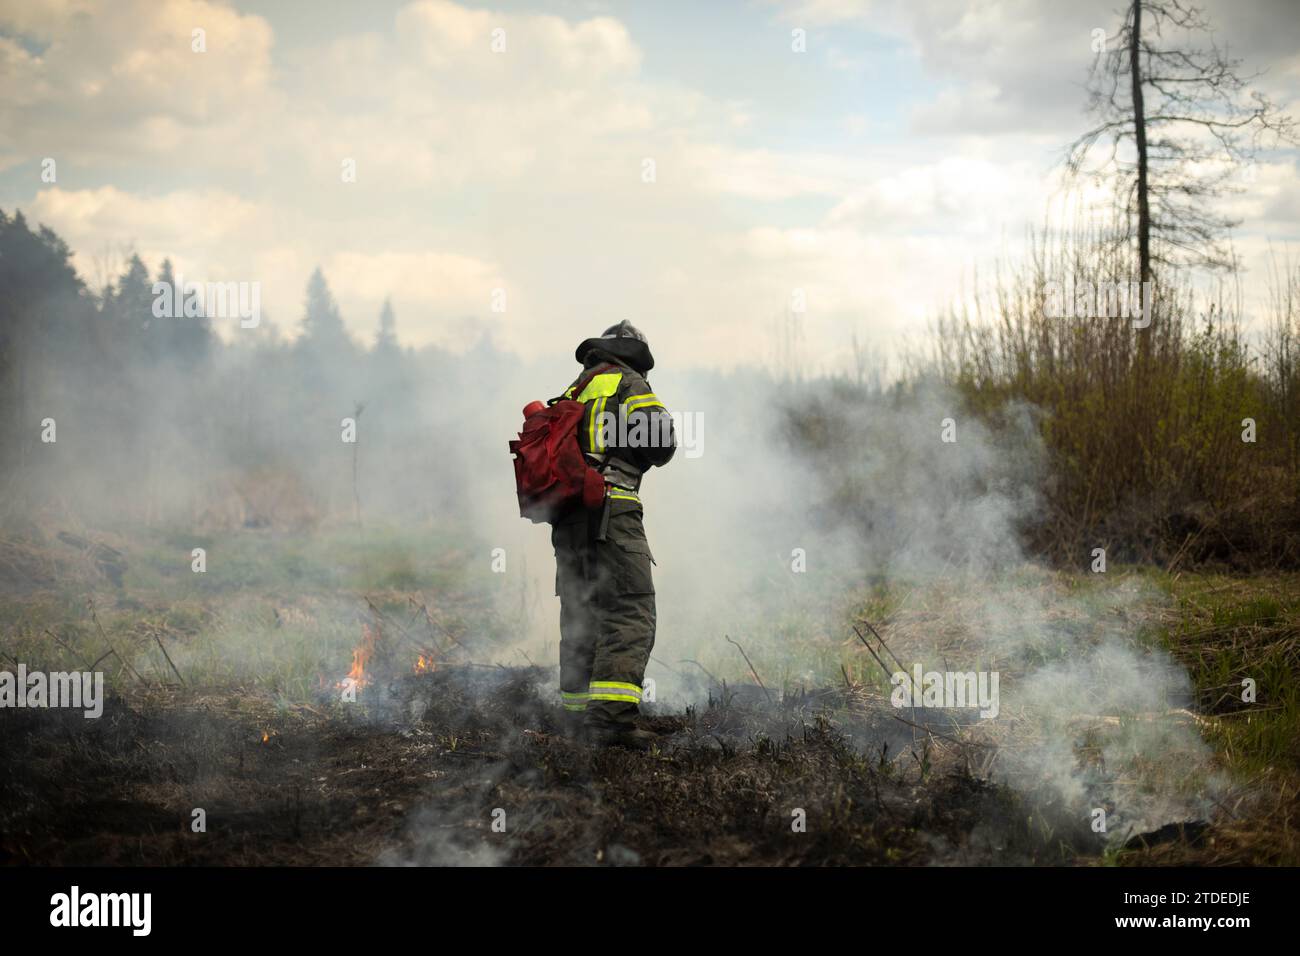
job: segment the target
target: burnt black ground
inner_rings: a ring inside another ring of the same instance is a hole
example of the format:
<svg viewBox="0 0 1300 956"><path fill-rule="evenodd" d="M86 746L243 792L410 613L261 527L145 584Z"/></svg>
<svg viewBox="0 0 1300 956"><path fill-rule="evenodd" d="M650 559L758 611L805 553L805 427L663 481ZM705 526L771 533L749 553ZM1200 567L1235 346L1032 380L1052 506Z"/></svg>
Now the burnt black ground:
<svg viewBox="0 0 1300 956"><path fill-rule="evenodd" d="M183 690L134 699L110 698L101 720L85 720L77 711L0 711L0 862L8 864L237 865L502 864L531 865L682 865L1078 864L1097 861L1101 848L1087 828L1002 786L980 780L960 756L926 747L923 734L883 714L851 709L831 691L772 704L751 689L717 691L699 710L644 719L664 740L652 753L592 750L559 734L560 709L546 700L551 675L540 670L461 667L366 686L351 705L324 691L316 705L279 704L232 690ZM206 811L206 833L190 829L195 807Z"/></svg>

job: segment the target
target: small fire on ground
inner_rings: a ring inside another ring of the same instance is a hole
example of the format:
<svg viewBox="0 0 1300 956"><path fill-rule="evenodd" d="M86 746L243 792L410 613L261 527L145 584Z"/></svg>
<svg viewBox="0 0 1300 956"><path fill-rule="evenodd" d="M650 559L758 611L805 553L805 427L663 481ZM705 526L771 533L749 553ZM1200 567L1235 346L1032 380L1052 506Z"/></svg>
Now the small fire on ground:
<svg viewBox="0 0 1300 956"><path fill-rule="evenodd" d="M338 688L345 688L349 686L360 687L369 684L370 679L366 672L366 667L373 656L380 636L379 630L371 628L368 624L363 624L363 630L362 639L354 649L351 668L345 678L337 683Z"/></svg>
<svg viewBox="0 0 1300 956"><path fill-rule="evenodd" d="M343 689L350 687L362 687L371 683L371 674L368 670L382 636L379 628L364 624L361 640L353 650L352 665L345 678L337 682L336 687ZM437 662L431 654L420 653L412 666L412 672L416 674L432 673L438 666Z"/></svg>

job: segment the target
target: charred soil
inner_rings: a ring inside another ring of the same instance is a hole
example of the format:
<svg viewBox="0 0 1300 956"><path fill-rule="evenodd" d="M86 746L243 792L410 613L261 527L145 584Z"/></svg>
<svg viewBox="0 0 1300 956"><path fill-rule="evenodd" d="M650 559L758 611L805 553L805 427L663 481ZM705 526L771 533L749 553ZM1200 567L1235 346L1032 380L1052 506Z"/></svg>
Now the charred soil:
<svg viewBox="0 0 1300 956"><path fill-rule="evenodd" d="M936 749L934 736L877 711L846 708L833 690L773 703L743 689L721 690L700 710L643 718L662 743L649 753L592 749L561 735L559 709L543 700L549 674L537 668L450 667L361 687L353 704L323 693L316 704L289 705L232 692L181 689L108 699L103 718L88 721L77 711L11 710L0 713L0 735L7 742L0 801L0 861L10 864L230 865L496 864L536 865L678 865L1060 864L1096 861L1103 848L1087 829L977 775L964 748ZM207 830L194 831L200 808Z"/></svg>

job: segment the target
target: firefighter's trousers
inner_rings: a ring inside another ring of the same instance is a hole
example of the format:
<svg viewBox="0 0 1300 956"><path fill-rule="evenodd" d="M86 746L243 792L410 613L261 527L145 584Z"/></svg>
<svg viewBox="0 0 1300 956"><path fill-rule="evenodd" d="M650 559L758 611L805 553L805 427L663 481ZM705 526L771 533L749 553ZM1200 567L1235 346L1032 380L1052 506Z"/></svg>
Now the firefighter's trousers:
<svg viewBox="0 0 1300 956"><path fill-rule="evenodd" d="M656 612L652 572L653 560L643 527L641 504L633 493L612 488L608 520L601 540L602 511L579 511L553 524L552 537L557 563L556 592L561 601L560 686L564 708L573 714L585 712L587 726L600 729L631 725L639 710L644 672L655 640Z"/></svg>

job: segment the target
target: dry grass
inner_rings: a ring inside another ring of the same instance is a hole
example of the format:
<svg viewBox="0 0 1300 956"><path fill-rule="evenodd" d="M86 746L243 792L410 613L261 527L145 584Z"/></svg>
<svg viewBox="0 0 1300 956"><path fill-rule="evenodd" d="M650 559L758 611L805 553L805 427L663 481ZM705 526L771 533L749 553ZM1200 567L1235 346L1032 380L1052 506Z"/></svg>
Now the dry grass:
<svg viewBox="0 0 1300 956"><path fill-rule="evenodd" d="M1156 286L1151 327L1137 330L1127 316L1058 319L1044 314L1047 284L1070 280L1129 284L1131 264L1092 236L1074 236L1051 245L1041 241L1027 265L998 273L971 308L942 316L936 329L934 363L943 379L961 392L974 412L995 421L1010 403L1029 403L1042 413L1041 432L1050 455L1052 474L1044 489L1045 509L1028 531L1034 550L1075 565L1096 546L1106 547L1112 559L1170 562L1212 561L1240 567L1300 566L1300 269L1273 277L1272 313L1261 336L1251 339L1242 332L1228 284L1213 298L1197 292L1182 275L1170 274ZM1256 441L1242 441L1244 419L1255 421Z"/></svg>

